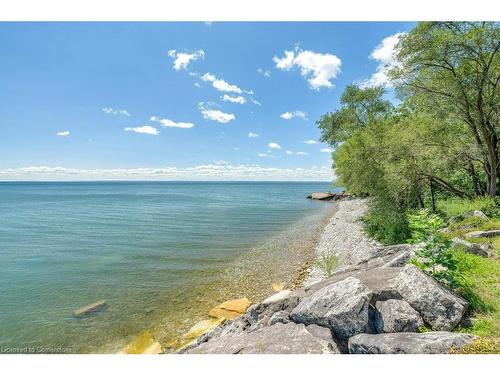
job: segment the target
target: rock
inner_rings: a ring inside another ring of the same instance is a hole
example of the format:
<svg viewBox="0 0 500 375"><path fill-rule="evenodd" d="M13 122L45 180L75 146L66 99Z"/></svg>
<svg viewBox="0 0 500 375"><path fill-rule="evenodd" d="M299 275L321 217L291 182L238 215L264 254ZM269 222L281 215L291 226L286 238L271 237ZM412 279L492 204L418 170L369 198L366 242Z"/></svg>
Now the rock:
<svg viewBox="0 0 500 375"><path fill-rule="evenodd" d="M271 326L263 328L247 334L238 334L220 337L209 341L187 351L190 354L206 354L210 353L217 354L316 354L339 353L338 349L329 330L326 328L312 325L307 327L302 324L286 324L278 323Z"/></svg>
<svg viewBox="0 0 500 375"><path fill-rule="evenodd" d="M250 301L246 298L237 299L226 301L219 305L213 308L209 311L208 315L212 317L217 318L233 319L243 314L247 309L250 305Z"/></svg>
<svg viewBox="0 0 500 375"><path fill-rule="evenodd" d="M291 293L291 291L289 290L283 290L277 293L276 293L262 301L262 304L266 304L268 305L281 302L288 298L288 297Z"/></svg>
<svg viewBox="0 0 500 375"><path fill-rule="evenodd" d="M289 312L285 311L278 311L272 315L267 324L269 326L270 326L277 323L283 323L285 324L290 322L290 317Z"/></svg>
<svg viewBox="0 0 500 375"><path fill-rule="evenodd" d="M202 335L218 326L226 320L222 317L220 318L203 320L197 323L193 326L190 329L186 334L182 336L183 340L191 341L197 338Z"/></svg>
<svg viewBox="0 0 500 375"><path fill-rule="evenodd" d="M436 332L418 333L405 332L401 333L367 334L361 334L351 337L348 344L349 349L349 353L358 354L444 354L449 353L451 349L460 348L472 342L476 337L469 334L435 331Z"/></svg>
<svg viewBox="0 0 500 375"><path fill-rule="evenodd" d="M280 282L281 283L272 283L271 286L272 290L278 292L284 289L284 283Z"/></svg>
<svg viewBox="0 0 500 375"><path fill-rule="evenodd" d="M388 300L386 301L377 301L376 304L375 320L373 323L375 329L377 333L411 332L417 332L419 328L423 326L424 323L421 317L407 302L400 300Z"/></svg>
<svg viewBox="0 0 500 375"><path fill-rule="evenodd" d="M365 332L368 326L368 308L373 293L357 279L349 277L344 280L329 285L317 291L311 295L301 300L297 307L293 309L290 315L291 320L298 323L311 324L315 324L330 328L335 336L342 339L346 339L358 333Z"/></svg>
<svg viewBox="0 0 500 375"><path fill-rule="evenodd" d="M100 300L98 301L78 309L74 311L73 315L78 318L83 318L94 314L107 308L108 306L107 301L105 300Z"/></svg>
<svg viewBox="0 0 500 375"><path fill-rule="evenodd" d="M317 200L329 200L333 198L334 196L333 194L326 192L315 192L310 195L310 199Z"/></svg>
<svg viewBox="0 0 500 375"><path fill-rule="evenodd" d="M500 229L494 229L496 230L482 231L476 231L470 232L465 234L464 237L469 238L491 237L492 237L500 235Z"/></svg>
<svg viewBox="0 0 500 375"><path fill-rule="evenodd" d="M131 342L124 347L122 349L118 354L161 354L162 350L160 343L155 340L151 332L147 331L138 336Z"/></svg>
<svg viewBox="0 0 500 375"><path fill-rule="evenodd" d="M309 296L320 289L326 286L348 278L353 277L361 281L366 287L372 291L372 304L379 300L396 299L402 298L397 290L397 284L399 277L401 267L389 267L387 268L357 269L350 268L338 271L328 278L319 282L300 289L294 290L289 297L297 296L301 298Z"/></svg>
<svg viewBox="0 0 500 375"><path fill-rule="evenodd" d="M248 309L247 314L250 316L252 323L260 322L264 325L266 325L273 314L279 311L291 312L292 309L298 305L300 299L298 295L293 295L290 290L284 290L269 297L260 303L253 305Z"/></svg>
<svg viewBox="0 0 500 375"><path fill-rule="evenodd" d="M468 302L453 293L440 284L434 279L426 275L419 269L413 265L409 264L404 267L400 273L397 289L403 299L409 303L413 308L419 312L425 322L432 326L433 329L440 330L450 330L459 323L468 306Z"/></svg>
<svg viewBox="0 0 500 375"><path fill-rule="evenodd" d="M489 257L489 246L485 244L481 244L473 243L466 241L457 237L456 237L451 240L454 245L462 246L467 252L477 255L485 257Z"/></svg>
<svg viewBox="0 0 500 375"><path fill-rule="evenodd" d="M470 211L464 214L463 216L466 217L477 217L483 220L488 220L489 218L486 214L479 210L473 210L475 211Z"/></svg>

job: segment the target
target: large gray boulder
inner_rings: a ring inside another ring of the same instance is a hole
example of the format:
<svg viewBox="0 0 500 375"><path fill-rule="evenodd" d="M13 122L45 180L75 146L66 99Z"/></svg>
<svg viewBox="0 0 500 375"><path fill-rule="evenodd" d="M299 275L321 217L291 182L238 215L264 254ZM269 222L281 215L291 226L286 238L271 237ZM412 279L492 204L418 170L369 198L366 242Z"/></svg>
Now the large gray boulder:
<svg viewBox="0 0 500 375"><path fill-rule="evenodd" d="M329 285L333 284L351 277L358 279L363 284L372 291L372 304L379 300L396 299L402 298L397 290L397 283L399 278L399 274L402 268L398 267L389 267L387 268L359 269L348 269L337 271L330 277L317 283L293 291L289 298L296 296L301 299L309 296L321 289Z"/></svg>
<svg viewBox="0 0 500 375"><path fill-rule="evenodd" d="M271 326L262 328L251 333L230 335L211 340L187 351L188 354L301 354L327 354L340 353L333 339L330 331L326 328L313 325L307 326L300 324L289 323L289 324L277 323Z"/></svg>
<svg viewBox="0 0 500 375"><path fill-rule="evenodd" d="M418 312L411 307L407 302L400 300L389 300L385 301L377 301L373 324L374 328L377 333L411 332L417 332L419 328L423 326L424 322Z"/></svg>
<svg viewBox="0 0 500 375"><path fill-rule="evenodd" d="M290 315L292 321L308 325L315 324L330 328L336 337L342 339L346 339L358 333L365 332L368 327L368 310L370 301L372 297L372 291L365 286L357 278L349 277L345 279L327 286L302 299L298 306L293 309Z"/></svg>
<svg viewBox="0 0 500 375"><path fill-rule="evenodd" d="M434 331L436 332L418 333L404 332L400 333L368 334L361 334L351 337L348 343L349 353L356 354L444 354L449 353L452 348L460 348L472 342L476 337L470 334L456 333L441 331Z"/></svg>
<svg viewBox="0 0 500 375"><path fill-rule="evenodd" d="M413 265L409 264L401 270L398 282L397 289L403 299L409 303L414 309L418 311L426 323L428 323L433 329L450 331L459 323L468 306L467 301L452 292L440 284L434 279L426 275L419 269Z"/></svg>

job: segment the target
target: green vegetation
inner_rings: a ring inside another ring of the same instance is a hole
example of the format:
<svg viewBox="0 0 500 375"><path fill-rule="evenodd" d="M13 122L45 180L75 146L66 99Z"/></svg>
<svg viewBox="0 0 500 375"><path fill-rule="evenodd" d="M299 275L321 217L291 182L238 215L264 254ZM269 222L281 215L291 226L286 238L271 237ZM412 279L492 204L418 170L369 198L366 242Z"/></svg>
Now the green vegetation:
<svg viewBox="0 0 500 375"><path fill-rule="evenodd" d="M317 123L322 135L320 139L333 147L333 167L338 178L337 184L356 195L370 198L370 210L363 220L367 233L384 244L422 242L423 246L411 262L470 301L473 326L461 329L490 339L475 342L466 352L498 352L498 339L500 335L500 315L499 296L500 268L498 258L500 254L500 238L474 238L467 241L489 245L494 257L482 258L452 244L451 239L475 230L500 229L500 86L500 25L493 22L422 22L401 38L394 54L396 62L388 72L399 99L397 104L386 101L384 88L348 86L342 95L340 108L321 117ZM482 211L488 218L473 216L474 210Z"/></svg>
<svg viewBox="0 0 500 375"><path fill-rule="evenodd" d="M351 193L372 198L371 210L365 219L366 230L379 241L390 244L404 241L412 230L408 226L407 213L415 209L430 208L432 212L442 208L440 201L456 198L467 199L473 207L481 207L483 203L494 209L496 198L500 192L500 160L498 156L500 119L500 28L497 23L479 22L421 22L399 41L395 57L397 62L391 70L390 75L400 100L397 106L384 99L384 88L348 86L342 95L340 108L321 117L317 124L322 133L321 140L333 146L333 163L339 183Z"/></svg>
<svg viewBox="0 0 500 375"><path fill-rule="evenodd" d="M330 255L325 255L320 258L316 263L317 267L321 270L326 277L328 277L332 275L336 268L338 263L338 259L336 255L332 254L328 254Z"/></svg>

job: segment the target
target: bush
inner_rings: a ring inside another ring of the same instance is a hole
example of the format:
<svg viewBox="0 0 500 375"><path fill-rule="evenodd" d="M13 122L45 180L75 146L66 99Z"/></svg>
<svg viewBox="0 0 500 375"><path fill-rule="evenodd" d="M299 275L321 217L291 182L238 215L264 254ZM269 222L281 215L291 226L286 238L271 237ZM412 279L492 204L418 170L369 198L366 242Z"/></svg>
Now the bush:
<svg viewBox="0 0 500 375"><path fill-rule="evenodd" d="M407 214L408 226L411 232L411 237L409 242L413 243L417 243L425 240L439 229L443 227L444 223L443 219L435 214L433 214L428 210L426 208Z"/></svg>
<svg viewBox="0 0 500 375"><path fill-rule="evenodd" d="M367 214L363 218L364 230L372 237L383 244L389 245L406 242L410 235L407 218L405 213L390 205L379 201L373 201Z"/></svg>
<svg viewBox="0 0 500 375"><path fill-rule="evenodd" d="M334 254L328 254L330 255L325 255L320 258L316 263L316 265L323 273L326 277L328 277L332 275L336 268L338 263L338 259L336 255Z"/></svg>

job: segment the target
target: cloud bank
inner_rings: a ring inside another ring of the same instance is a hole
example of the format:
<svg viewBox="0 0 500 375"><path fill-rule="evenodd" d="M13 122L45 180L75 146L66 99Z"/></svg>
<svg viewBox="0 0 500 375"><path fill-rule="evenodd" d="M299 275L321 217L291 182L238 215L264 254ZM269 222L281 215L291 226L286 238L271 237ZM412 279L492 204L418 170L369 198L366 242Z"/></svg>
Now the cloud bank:
<svg viewBox="0 0 500 375"><path fill-rule="evenodd" d="M13 169L6 169L0 170L0 180L50 180L54 181L97 180L194 180L221 181L330 181L335 179L330 167L294 168L278 168L264 167L257 165L234 165L227 163L216 163L183 168L170 167L152 168L112 169L77 169L61 167L35 166Z"/></svg>

